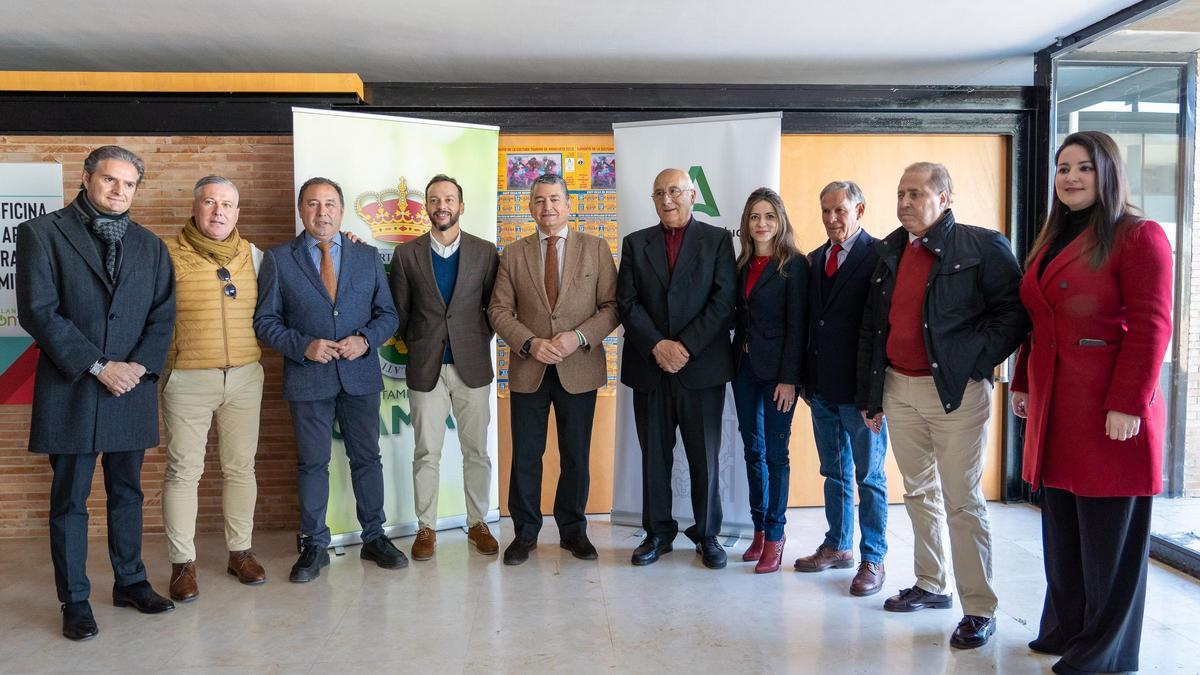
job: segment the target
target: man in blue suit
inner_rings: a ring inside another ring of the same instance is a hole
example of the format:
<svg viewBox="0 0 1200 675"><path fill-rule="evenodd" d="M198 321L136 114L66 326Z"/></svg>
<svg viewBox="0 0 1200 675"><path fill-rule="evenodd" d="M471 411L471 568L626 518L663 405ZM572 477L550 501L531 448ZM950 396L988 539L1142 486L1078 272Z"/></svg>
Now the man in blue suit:
<svg viewBox="0 0 1200 675"><path fill-rule="evenodd" d="M885 578L887 495L884 462L886 450L886 424L881 416L877 428L863 418L855 404L857 345L865 304L877 258L873 237L858 224L865 211L865 199L858 185L850 181L834 181L820 192L821 217L830 240L810 254L810 318L805 390L810 409L824 487L825 510L829 529L815 553L795 560L796 570L815 573L830 568L847 568L854 565L853 546L855 482L858 488L861 563L849 589L854 596L871 596L880 590Z"/></svg>
<svg viewBox="0 0 1200 675"><path fill-rule="evenodd" d="M284 356L283 393L290 406L298 449L298 492L301 514L297 548L300 555L289 576L292 582L307 582L319 577L320 568L329 564L330 531L326 524L333 422L337 421L346 448L363 541L361 557L389 569L406 567L409 561L384 534L384 485L379 446L378 411L383 382L374 351L396 332L398 320L378 251L368 244L352 242L339 233L344 207L342 189L333 180L315 177L302 184L297 205L306 232L266 253L258 279L259 296L253 325L259 338Z"/></svg>

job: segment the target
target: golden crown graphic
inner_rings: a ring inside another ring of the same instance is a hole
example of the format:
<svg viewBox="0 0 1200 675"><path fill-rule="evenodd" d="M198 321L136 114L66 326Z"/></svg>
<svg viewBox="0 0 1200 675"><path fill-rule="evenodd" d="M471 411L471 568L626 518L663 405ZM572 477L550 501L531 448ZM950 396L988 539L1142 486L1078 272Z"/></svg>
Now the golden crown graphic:
<svg viewBox="0 0 1200 675"><path fill-rule="evenodd" d="M409 191L406 178L401 176L395 189L388 189L377 192L364 192L355 199L355 210L359 218L369 226L375 239L388 242L403 243L429 231L430 221L423 204L423 194L419 192Z"/></svg>

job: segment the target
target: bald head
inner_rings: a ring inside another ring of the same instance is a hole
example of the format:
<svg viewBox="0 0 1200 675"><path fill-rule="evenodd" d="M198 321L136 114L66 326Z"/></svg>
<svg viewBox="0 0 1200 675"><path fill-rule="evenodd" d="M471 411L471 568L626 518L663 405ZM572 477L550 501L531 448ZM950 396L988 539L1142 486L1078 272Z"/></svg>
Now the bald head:
<svg viewBox="0 0 1200 675"><path fill-rule="evenodd" d="M675 168L668 168L659 173L654 182L652 197L658 215L663 225L670 228L682 227L690 221L696 194L689 175L685 171Z"/></svg>

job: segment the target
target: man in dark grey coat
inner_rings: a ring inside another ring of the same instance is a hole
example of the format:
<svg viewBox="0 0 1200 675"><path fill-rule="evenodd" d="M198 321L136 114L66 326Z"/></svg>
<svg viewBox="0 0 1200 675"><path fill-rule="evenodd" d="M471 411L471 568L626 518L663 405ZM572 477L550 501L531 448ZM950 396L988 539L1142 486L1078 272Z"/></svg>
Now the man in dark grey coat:
<svg viewBox="0 0 1200 675"><path fill-rule="evenodd" d="M123 147L105 146L94 150L85 160L80 194L66 207L22 224L18 228L17 298L19 322L41 349L37 365L29 451L47 454L53 471L49 511L50 541L58 597L62 604L64 637L83 641L99 633L88 601L90 585L86 575L88 500L98 456L102 460L107 501L108 548L114 571L113 604L131 606L146 614L172 610L174 605L151 589L141 557L142 511L141 469L145 449L159 445L157 379L163 368L175 320L174 277L166 246L152 233L130 220L128 210L145 173L141 159Z"/></svg>

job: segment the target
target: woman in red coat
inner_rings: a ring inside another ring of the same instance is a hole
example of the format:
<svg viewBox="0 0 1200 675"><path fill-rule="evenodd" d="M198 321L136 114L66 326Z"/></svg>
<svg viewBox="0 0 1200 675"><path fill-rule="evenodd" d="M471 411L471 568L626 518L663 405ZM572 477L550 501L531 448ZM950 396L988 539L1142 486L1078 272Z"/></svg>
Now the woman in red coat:
<svg viewBox="0 0 1200 675"><path fill-rule="evenodd" d="M1046 223L1031 252L1020 293L1033 322L1033 332L1021 352L1011 390L1014 414L1027 418L1023 478L1042 495L1044 561L1048 587L1038 637L1028 645L1032 650L1062 656L1053 669L1059 673L1137 671L1145 592L1152 496L1161 491L1165 411L1158 375L1171 334L1172 252L1160 224L1134 216L1118 148L1107 134L1087 131L1069 135L1056 154L1055 194Z"/></svg>

